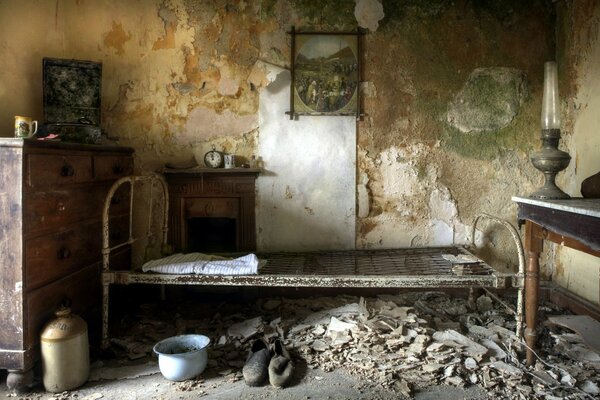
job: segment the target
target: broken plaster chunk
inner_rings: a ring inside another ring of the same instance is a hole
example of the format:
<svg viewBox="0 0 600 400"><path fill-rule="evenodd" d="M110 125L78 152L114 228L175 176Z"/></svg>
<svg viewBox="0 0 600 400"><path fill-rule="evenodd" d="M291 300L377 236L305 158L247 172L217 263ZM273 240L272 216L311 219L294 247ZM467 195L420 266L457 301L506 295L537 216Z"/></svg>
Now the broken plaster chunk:
<svg viewBox="0 0 600 400"><path fill-rule="evenodd" d="M492 340L488 339L484 339L481 343L482 344L490 350L490 356L493 357L497 360L503 360L507 358L507 354L506 353L497 343Z"/></svg>
<svg viewBox="0 0 600 400"><path fill-rule="evenodd" d="M316 336L321 336L326 333L326 329L321 325L319 325L313 329L312 333Z"/></svg>
<svg viewBox="0 0 600 400"><path fill-rule="evenodd" d="M318 339L311 344L311 348L316 351L319 352L323 352L329 349L329 346L325 341Z"/></svg>
<svg viewBox="0 0 600 400"><path fill-rule="evenodd" d="M520 377L523 375L523 371L520 369L516 367L501 361L497 361L490 364L491 367L503 373L503 374L512 376L516 377Z"/></svg>
<svg viewBox="0 0 600 400"><path fill-rule="evenodd" d="M430 373L437 372L443 368L444 366L443 364L435 363L431 363L429 364L425 364L422 366L422 370L425 372Z"/></svg>
<svg viewBox="0 0 600 400"><path fill-rule="evenodd" d="M477 361L471 357L469 357L465 359L464 364L466 369L469 370L475 370L478 366Z"/></svg>
<svg viewBox="0 0 600 400"><path fill-rule="evenodd" d="M344 345L352 341L352 336L344 332L334 332L331 336L332 341L331 345L335 347L338 346Z"/></svg>
<svg viewBox="0 0 600 400"><path fill-rule="evenodd" d="M570 387L574 387L577 381L576 380L573 376L568 373L565 373L561 378L561 383L566 385Z"/></svg>
<svg viewBox="0 0 600 400"><path fill-rule="evenodd" d="M350 323L341 321L335 317L331 317L331 319L329 325L327 329L327 334L330 335L334 332L347 332L357 327L355 323Z"/></svg>
<svg viewBox="0 0 600 400"><path fill-rule="evenodd" d="M401 307L395 306L395 304L391 302L387 302L387 304L381 306L380 311L379 309L379 314L383 316L388 316L393 318L404 319L408 317L408 312L414 308L412 307Z"/></svg>
<svg viewBox="0 0 600 400"><path fill-rule="evenodd" d="M464 380L460 377L456 376L453 376L446 378L445 382L451 385L455 386L460 387L464 386Z"/></svg>
<svg viewBox="0 0 600 400"><path fill-rule="evenodd" d="M600 394L600 389L597 384L592 381L589 380L584 382L581 386L581 390L589 394L591 394L595 395Z"/></svg>
<svg viewBox="0 0 600 400"><path fill-rule="evenodd" d="M320 324L324 325L329 323L332 316L338 318L348 316L359 316L366 319L369 315L363 300L363 303L354 303L332 309L322 311L314 313L305 318L302 324L309 325L316 325Z"/></svg>
<svg viewBox="0 0 600 400"><path fill-rule="evenodd" d="M486 347L479 344L454 330L449 329L442 332L435 332L433 335L433 339L438 342L441 342L449 346L463 348L466 353L477 361L481 361L488 351Z"/></svg>
<svg viewBox="0 0 600 400"><path fill-rule="evenodd" d="M479 383L478 382L479 379L477 374L475 373L473 373L469 375L469 381L473 384Z"/></svg>
<svg viewBox="0 0 600 400"><path fill-rule="evenodd" d="M559 382L549 374L542 370L540 371L534 371L530 373L533 377L547 386L555 386L559 384Z"/></svg>
<svg viewBox="0 0 600 400"><path fill-rule="evenodd" d="M411 396L411 389L409 383L402 379L400 380L395 382L394 385L397 391L398 390L404 397L408 397L407 398Z"/></svg>
<svg viewBox="0 0 600 400"><path fill-rule="evenodd" d="M489 311L493 309L493 304L492 300L489 296L485 295L481 295L476 301L478 310L483 313Z"/></svg>
<svg viewBox="0 0 600 400"><path fill-rule="evenodd" d="M240 338L244 340L248 339L259 331L259 328L262 324L262 317L254 317L256 318L249 319L242 322L231 325L227 332L229 336L234 337Z"/></svg>
<svg viewBox="0 0 600 400"><path fill-rule="evenodd" d="M424 352L429 341L429 336L425 335L417 335L417 336L412 344L408 347L407 352L409 354L421 355Z"/></svg>

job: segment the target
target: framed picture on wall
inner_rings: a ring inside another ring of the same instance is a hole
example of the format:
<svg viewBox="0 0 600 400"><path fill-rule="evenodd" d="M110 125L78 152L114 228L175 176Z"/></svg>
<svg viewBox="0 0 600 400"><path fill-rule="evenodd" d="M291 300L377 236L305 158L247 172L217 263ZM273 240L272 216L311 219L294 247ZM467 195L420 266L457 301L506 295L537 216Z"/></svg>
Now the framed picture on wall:
<svg viewBox="0 0 600 400"><path fill-rule="evenodd" d="M292 41L291 45L292 53L291 72L292 78L290 96L290 119L294 119L301 115L324 115L353 116L360 117L360 82L361 70L360 59L360 32L334 33L299 32L292 28Z"/></svg>

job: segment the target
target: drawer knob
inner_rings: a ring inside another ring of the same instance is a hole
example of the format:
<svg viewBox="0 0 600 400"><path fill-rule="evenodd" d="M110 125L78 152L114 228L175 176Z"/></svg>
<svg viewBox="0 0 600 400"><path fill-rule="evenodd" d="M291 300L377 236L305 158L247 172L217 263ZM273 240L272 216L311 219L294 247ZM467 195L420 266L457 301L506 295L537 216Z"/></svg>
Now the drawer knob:
<svg viewBox="0 0 600 400"><path fill-rule="evenodd" d="M122 174L125 170L125 169L122 165L118 164L117 164L113 166L113 173L116 174Z"/></svg>
<svg viewBox="0 0 600 400"><path fill-rule="evenodd" d="M66 209L66 204L61 201L62 202L58 202L57 207L57 211L60 212L64 212Z"/></svg>
<svg viewBox="0 0 600 400"><path fill-rule="evenodd" d="M65 247L61 247L59 250L57 255L59 260L63 260L66 259L70 257L71 253L69 249Z"/></svg>
<svg viewBox="0 0 600 400"><path fill-rule="evenodd" d="M66 177L70 177L74 175L74 168L70 165L66 164L62 166L60 173L61 176Z"/></svg>

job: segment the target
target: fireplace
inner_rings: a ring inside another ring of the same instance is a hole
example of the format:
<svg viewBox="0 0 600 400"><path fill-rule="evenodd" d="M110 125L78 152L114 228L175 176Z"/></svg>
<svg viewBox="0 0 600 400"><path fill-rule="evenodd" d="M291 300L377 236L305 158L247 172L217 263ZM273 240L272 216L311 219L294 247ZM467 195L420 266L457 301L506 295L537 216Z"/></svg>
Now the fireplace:
<svg viewBox="0 0 600 400"><path fill-rule="evenodd" d="M164 171L169 185L170 204L169 217L169 241L178 252L196 252L213 253L254 251L256 247L255 216L255 180L259 170L242 168L224 169L193 168L184 170L168 169Z"/></svg>

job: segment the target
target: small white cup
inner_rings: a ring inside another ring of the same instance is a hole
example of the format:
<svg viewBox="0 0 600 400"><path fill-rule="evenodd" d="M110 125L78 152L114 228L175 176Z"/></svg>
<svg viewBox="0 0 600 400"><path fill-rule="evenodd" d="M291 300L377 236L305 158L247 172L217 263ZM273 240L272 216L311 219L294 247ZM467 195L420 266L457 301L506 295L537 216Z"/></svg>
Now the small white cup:
<svg viewBox="0 0 600 400"><path fill-rule="evenodd" d="M231 154L225 154L224 157L224 168L226 169L230 169L235 168L235 155Z"/></svg>

